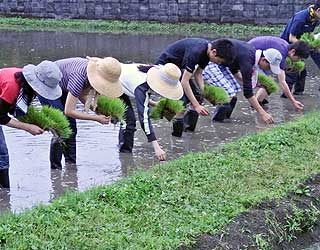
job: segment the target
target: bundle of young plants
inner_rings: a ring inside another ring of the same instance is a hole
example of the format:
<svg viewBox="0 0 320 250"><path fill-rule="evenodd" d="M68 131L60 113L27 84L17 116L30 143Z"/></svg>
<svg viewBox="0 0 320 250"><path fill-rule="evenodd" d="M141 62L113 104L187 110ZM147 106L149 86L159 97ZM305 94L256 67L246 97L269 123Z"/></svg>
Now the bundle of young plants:
<svg viewBox="0 0 320 250"><path fill-rule="evenodd" d="M158 102L156 106L152 108L151 115L150 115L152 119L157 120L165 118L169 121L171 121L176 114L182 112L184 109L183 102L179 100L173 100L165 98L161 98Z"/></svg>
<svg viewBox="0 0 320 250"><path fill-rule="evenodd" d="M301 36L300 40L307 43L310 47L315 49L316 48L320 48L320 40L317 35L316 38L314 34L314 33L305 33Z"/></svg>
<svg viewBox="0 0 320 250"><path fill-rule="evenodd" d="M67 139L71 136L72 132L69 122L64 114L59 110L55 108L47 106L43 106L42 109L38 109L30 105L27 112L24 116L19 117L18 119L23 122L36 125L45 130L52 132L56 136L62 139Z"/></svg>
<svg viewBox="0 0 320 250"><path fill-rule="evenodd" d="M230 101L227 93L223 88L211 85L205 84L204 91L204 98L208 100L210 103L214 105L226 103Z"/></svg>
<svg viewBox="0 0 320 250"><path fill-rule="evenodd" d="M293 62L288 56L286 59L286 71L291 72L299 72L303 71L305 67L305 63L302 61Z"/></svg>
<svg viewBox="0 0 320 250"><path fill-rule="evenodd" d="M279 87L277 83L275 82L273 78L264 74L260 73L258 75L258 82L266 88L266 89L269 94L274 93L279 91Z"/></svg>
<svg viewBox="0 0 320 250"><path fill-rule="evenodd" d="M124 115L127 108L125 104L121 99L117 98L111 98L104 96L98 96L97 99L97 107L95 111L96 113L105 115L106 116L110 116L112 119L113 123L116 123L124 119Z"/></svg>

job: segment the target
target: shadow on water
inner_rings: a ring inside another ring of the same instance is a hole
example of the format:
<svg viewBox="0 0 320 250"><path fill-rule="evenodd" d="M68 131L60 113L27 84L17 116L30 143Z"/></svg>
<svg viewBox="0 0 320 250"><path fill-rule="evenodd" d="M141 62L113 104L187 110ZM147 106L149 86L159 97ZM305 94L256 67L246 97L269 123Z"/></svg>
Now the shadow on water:
<svg viewBox="0 0 320 250"><path fill-rule="evenodd" d="M119 154L117 144L119 127L112 125L103 126L97 123L89 121L78 121L77 165L66 165L62 171L50 170L48 157L50 140L50 133L34 137L25 132L3 126L10 154L10 172L11 190L0 190L0 211L9 210L17 212L40 203L48 203L52 199L57 197L67 190L83 190L95 185L109 184L138 168L147 168L159 162L154 158L152 147L147 141L138 124L133 154ZM28 63L37 63L44 59L55 60L68 57L79 56L113 56L122 61L130 61L152 63L161 52L165 46L181 38L176 36L150 35L124 35L41 32L8 32L2 31L0 62L1 67L14 66L22 66ZM154 122L155 130L160 143L168 153L169 160L177 158L188 152L195 152L209 150L217 146L253 132L265 129L266 127L248 105L241 95L230 123L211 123L210 117L200 117L196 133L185 133L182 138L172 138L171 133L171 124L165 121ZM273 116L277 123L282 123L303 114L295 112L288 100L281 99L278 94L270 97L269 111ZM316 84L320 79L316 75L317 71L312 62L308 62L311 74L308 78L307 89L304 96L297 98L305 104L307 111L319 106L318 86ZM212 113L214 108L207 105Z"/></svg>

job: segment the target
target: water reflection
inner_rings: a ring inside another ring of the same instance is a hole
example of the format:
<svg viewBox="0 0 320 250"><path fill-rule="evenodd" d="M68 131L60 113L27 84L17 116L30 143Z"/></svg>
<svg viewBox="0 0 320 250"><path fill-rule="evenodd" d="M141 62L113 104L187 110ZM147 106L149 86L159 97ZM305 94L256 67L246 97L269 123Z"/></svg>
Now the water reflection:
<svg viewBox="0 0 320 250"><path fill-rule="evenodd" d="M8 190L0 190L0 210L10 209L17 212L40 203L46 203L62 194L67 190L83 190L96 185L109 184L122 177L131 173L138 168L146 169L158 163L154 156L152 146L148 143L138 124L135 139L135 146L132 154L119 154L117 146L118 138L118 127L113 125L104 126L91 121L78 121L77 165L66 166L62 171L56 170L50 170L49 159L49 148L51 136L47 133L40 136L34 137L23 131L4 127L4 131L7 141L10 154L10 174L12 189ZM122 35L92 34L49 32L31 32L19 33L11 32L2 32L0 59L1 66L12 65L23 65L30 62L37 63L44 59L56 60L67 57L91 55L106 56L111 55L123 61L153 62L165 46L180 38L175 36L133 35ZM154 122L155 130L160 143L167 152L169 161L189 152L209 150L217 146L235 139L241 136L270 127L265 125L244 99L241 95L230 123L212 123L210 117L200 117L195 133L184 133L183 138L175 138L171 136L171 124L165 121ZM288 100L279 98L279 94L270 97L269 111L278 124L292 119L303 114L294 111L292 105ZM307 87L305 95L296 98L305 104L307 111L319 106L319 93L317 83L320 80L312 62L308 61L311 68L311 75L308 76ZM215 111L213 107L207 105L211 112Z"/></svg>

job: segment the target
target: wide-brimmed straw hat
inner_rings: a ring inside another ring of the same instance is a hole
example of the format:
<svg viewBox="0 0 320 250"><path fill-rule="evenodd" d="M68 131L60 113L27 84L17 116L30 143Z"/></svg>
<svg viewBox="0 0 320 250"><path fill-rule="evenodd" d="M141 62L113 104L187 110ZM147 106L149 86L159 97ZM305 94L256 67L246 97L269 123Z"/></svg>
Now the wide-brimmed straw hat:
<svg viewBox="0 0 320 250"><path fill-rule="evenodd" d="M91 85L99 94L114 98L121 96L123 93L122 87L119 79L121 72L121 66L120 62L116 59L111 57L102 58L92 57L87 57L89 61L87 68L87 73L89 81Z"/></svg>
<svg viewBox="0 0 320 250"><path fill-rule="evenodd" d="M181 76L181 72L179 68L175 64L171 63L168 63L164 65L158 65L153 67L148 70L147 75L147 82L150 88L162 96L171 99L175 100L179 100L183 95L183 89L181 84L179 80Z"/></svg>
<svg viewBox="0 0 320 250"><path fill-rule="evenodd" d="M47 99L52 100L58 99L62 95L62 91L59 84L62 78L62 73L56 63L46 60L36 66L32 64L27 65L23 67L22 72L26 80L33 89L41 96Z"/></svg>

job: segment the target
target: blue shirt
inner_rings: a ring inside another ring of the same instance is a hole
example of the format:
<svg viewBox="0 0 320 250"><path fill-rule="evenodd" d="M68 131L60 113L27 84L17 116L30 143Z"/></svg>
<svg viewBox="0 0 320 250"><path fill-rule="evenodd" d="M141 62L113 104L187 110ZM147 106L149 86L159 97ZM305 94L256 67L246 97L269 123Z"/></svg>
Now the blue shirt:
<svg viewBox="0 0 320 250"><path fill-rule="evenodd" d="M252 44L256 49L257 50L266 50L270 48L276 49L280 52L282 56L282 60L280 65L280 69L285 70L286 64L286 58L288 53L288 49L289 43L284 40L278 37L268 36L260 36L250 40L248 43Z"/></svg>
<svg viewBox="0 0 320 250"><path fill-rule="evenodd" d="M207 54L208 47L209 41L199 38L187 38L178 41L168 46L162 53L158 59L155 64L159 64L163 65L167 63L173 63L179 67L180 69L184 70L184 69L191 73L195 70L195 65L199 65L200 68L204 69L208 64L210 60Z"/></svg>
<svg viewBox="0 0 320 250"><path fill-rule="evenodd" d="M74 96L78 98L81 94L82 91L86 88L90 86L87 75L87 67L89 60L87 59L77 57L75 58L69 58L56 61L55 62L58 66L63 74L63 78L61 79L60 84L59 84L63 92L69 92Z"/></svg>
<svg viewBox="0 0 320 250"><path fill-rule="evenodd" d="M311 19L309 9L311 8L308 8L298 12L290 19L280 37L288 42L289 42L289 35L291 34L295 36L299 39L302 35L304 33L313 32L314 30L320 23L319 21L312 22Z"/></svg>

